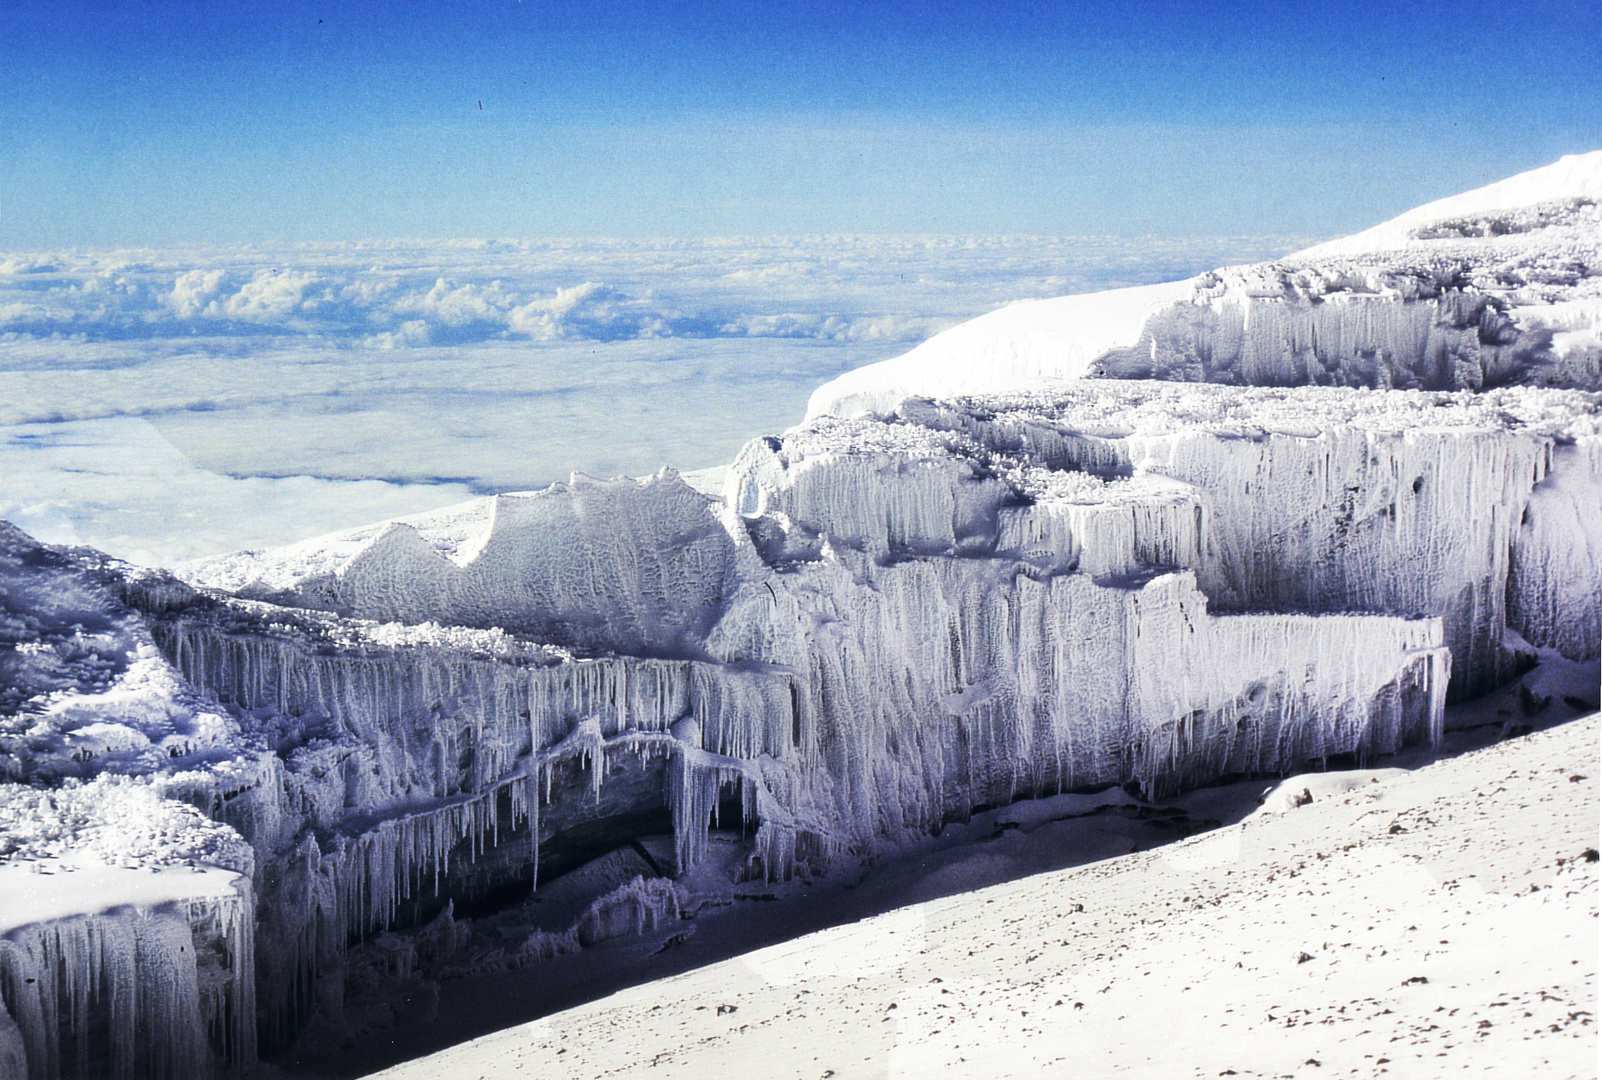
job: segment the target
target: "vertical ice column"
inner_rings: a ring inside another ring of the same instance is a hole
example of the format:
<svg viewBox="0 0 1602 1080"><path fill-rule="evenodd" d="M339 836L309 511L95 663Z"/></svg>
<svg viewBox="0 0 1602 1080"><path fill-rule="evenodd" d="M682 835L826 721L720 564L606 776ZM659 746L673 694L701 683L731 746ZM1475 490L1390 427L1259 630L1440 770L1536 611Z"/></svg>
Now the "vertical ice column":
<svg viewBox="0 0 1602 1080"><path fill-rule="evenodd" d="M22 1032L7 1009L4 1001L0 999L0 1080L28 1080L28 1068L26 1046Z"/></svg>
<svg viewBox="0 0 1602 1080"><path fill-rule="evenodd" d="M92 1075L145 1080L186 1080L211 1075L218 1059L240 1066L254 1060L254 977L248 888L241 895L148 908L130 907L25 926L0 937L0 987L15 1035L0 1030L0 1063L15 1057L20 1040L30 1080ZM197 943L211 956L197 957Z"/></svg>
<svg viewBox="0 0 1602 1080"><path fill-rule="evenodd" d="M1514 538L1508 590L1508 623L1533 645L1555 649L1572 660L1595 658L1602 647L1602 438L1589 438L1551 448L1550 462L1533 491Z"/></svg>

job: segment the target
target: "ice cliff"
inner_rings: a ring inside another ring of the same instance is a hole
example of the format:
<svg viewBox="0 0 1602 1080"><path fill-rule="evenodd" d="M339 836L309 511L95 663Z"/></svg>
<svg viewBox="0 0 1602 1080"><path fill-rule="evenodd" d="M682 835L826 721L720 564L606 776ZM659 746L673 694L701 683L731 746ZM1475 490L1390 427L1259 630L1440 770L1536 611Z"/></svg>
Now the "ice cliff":
<svg viewBox="0 0 1602 1080"><path fill-rule="evenodd" d="M1423 210L1348 243L1170 286L1008 307L820 389L807 422L743 449L720 496L700 493L670 469L646 480L585 478L267 551L248 551L154 573L0 532L0 897L0 1076L192 1075L241 1067L320 1017L334 1022L375 971L410 972L455 948L460 913L530 886L555 889L633 850L568 928L537 932L496 962L528 963L680 912L679 877L706 858L713 821L746 831L745 876L815 874L1020 797L1120 784L1155 795L1228 775L1288 772L1439 739L1445 701L1494 689L1542 648L1595 658L1602 583L1602 401L1596 333L1597 153ZM640 837L672 836L654 856Z"/></svg>

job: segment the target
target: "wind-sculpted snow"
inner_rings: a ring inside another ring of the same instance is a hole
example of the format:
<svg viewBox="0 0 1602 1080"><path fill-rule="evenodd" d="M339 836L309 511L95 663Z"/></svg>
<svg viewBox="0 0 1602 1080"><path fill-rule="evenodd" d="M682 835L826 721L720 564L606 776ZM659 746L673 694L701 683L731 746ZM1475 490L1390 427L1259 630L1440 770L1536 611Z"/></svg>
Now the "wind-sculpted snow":
<svg viewBox="0 0 1602 1080"><path fill-rule="evenodd" d="M846 373L813 393L808 416L887 414L908 396L944 397L1022 389L1060 380L1152 378L1248 385L1320 385L1469 391L1518 384L1602 390L1602 151L1570 158L1490 187L1423 207L1364 234L1305 250L1276 262L1220 269L1183 282L1016 304L940 333L903 356Z"/></svg>

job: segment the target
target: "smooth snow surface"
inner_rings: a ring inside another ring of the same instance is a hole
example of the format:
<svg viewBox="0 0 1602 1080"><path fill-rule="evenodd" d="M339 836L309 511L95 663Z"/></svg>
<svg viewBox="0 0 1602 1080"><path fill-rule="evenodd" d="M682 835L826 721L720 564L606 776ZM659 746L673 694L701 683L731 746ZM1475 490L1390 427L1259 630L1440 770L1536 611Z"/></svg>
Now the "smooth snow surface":
<svg viewBox="0 0 1602 1080"><path fill-rule="evenodd" d="M377 1074L395 1080L442 1076L700 1076L851 1077L1138 1075L1177 1077L1328 1075L1590 1077L1596 1068L1598 718L1587 719L1408 773L1364 774L1348 785L1331 773L1306 804L1151 851L912 906L633 989Z"/></svg>
<svg viewBox="0 0 1602 1080"><path fill-rule="evenodd" d="M1182 281L1112 291L1017 303L979 317L935 336L905 355L845 373L814 392L808 405L808 416L830 413L845 416L887 412L908 393L940 397L999 391L1037 384L1043 379L1078 379L1094 373L1096 363L1109 353L1136 347L1152 315L1191 297L1195 283Z"/></svg>
<svg viewBox="0 0 1602 1080"><path fill-rule="evenodd" d="M1479 188L1420 206L1386 222L1355 234L1320 244L1286 257L1290 261L1392 250L1405 247L1425 247L1430 241L1457 236L1503 235L1522 222L1508 213L1564 203L1602 203L1602 150L1567 156L1556 162Z"/></svg>

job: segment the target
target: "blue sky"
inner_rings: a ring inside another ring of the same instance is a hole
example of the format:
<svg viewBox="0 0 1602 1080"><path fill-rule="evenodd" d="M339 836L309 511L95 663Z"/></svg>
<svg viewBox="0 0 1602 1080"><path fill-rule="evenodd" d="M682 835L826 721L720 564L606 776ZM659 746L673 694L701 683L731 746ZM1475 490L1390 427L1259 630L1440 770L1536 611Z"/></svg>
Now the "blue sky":
<svg viewBox="0 0 1602 1080"><path fill-rule="evenodd" d="M1416 204L1602 144L1602 6L1592 3L1231 4L1163 3L558 3L506 0L471 3L129 2L8 1L0 11L0 249L450 236L676 236L791 233L1334 234L1358 229Z"/></svg>

